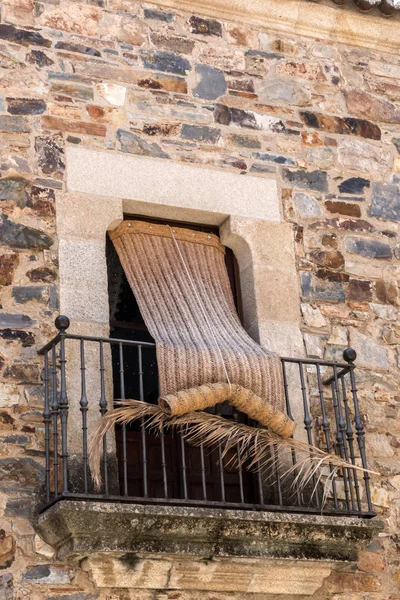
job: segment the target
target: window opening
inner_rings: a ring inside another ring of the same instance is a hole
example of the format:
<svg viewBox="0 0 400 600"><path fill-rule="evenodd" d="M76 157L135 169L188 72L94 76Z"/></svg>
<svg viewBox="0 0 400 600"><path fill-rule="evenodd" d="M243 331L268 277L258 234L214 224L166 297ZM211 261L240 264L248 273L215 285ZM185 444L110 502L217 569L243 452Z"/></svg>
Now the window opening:
<svg viewBox="0 0 400 600"><path fill-rule="evenodd" d="M207 501L221 501L221 479L218 450L204 450L204 461L199 448L191 446L185 443L183 448L180 436L165 430L162 441L158 434L146 433L146 447L144 456L143 441L139 423L135 423L126 428L128 472L128 495L136 497L145 495L142 477L142 468L144 457L147 462L147 498L161 498L166 497L179 499L204 500L204 477L205 475ZM142 317L136 300L127 280L111 240L107 238L106 253L107 257L110 307L110 335L115 338L148 342L154 341L150 334ZM239 473L230 456L224 458L224 485L226 502L244 502L252 504L258 501L255 478L252 473L245 470ZM155 348L145 348L142 353L142 362L144 401L156 403L158 396L158 380L157 361ZM124 347L124 362L125 398L140 399L139 381L139 368L137 348ZM225 259L235 303L239 316L243 316L239 290L238 266L232 250L227 247ZM185 223L151 219L129 215L124 218L174 225L218 235L218 228ZM115 399L121 398L120 377L120 358L117 346L113 347L112 356L114 395ZM123 479L122 466L122 430L117 426L116 436L120 483ZM218 406L218 413L227 418L234 418L233 409L227 403ZM186 466L186 482L182 477L182 465ZM237 415L235 418L246 419L245 415ZM167 480L167 495L166 493L165 476Z"/></svg>

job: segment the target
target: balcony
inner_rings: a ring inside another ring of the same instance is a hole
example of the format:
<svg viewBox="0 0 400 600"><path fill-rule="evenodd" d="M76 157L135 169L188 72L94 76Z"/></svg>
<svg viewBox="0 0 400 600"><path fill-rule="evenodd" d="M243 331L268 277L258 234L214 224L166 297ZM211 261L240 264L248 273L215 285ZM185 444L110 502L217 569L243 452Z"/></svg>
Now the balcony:
<svg viewBox="0 0 400 600"><path fill-rule="evenodd" d="M113 398L157 401L153 391L157 368L154 344L129 340L83 336L68 333L69 319L60 316L56 321L59 332L40 352L44 359L45 494L39 524L44 537L61 549L61 555L96 547L103 549L129 548L134 530L137 548L172 550L168 540L172 529L181 529L181 537L195 537L195 547L204 550L216 531L221 537L221 523L224 528L224 544L219 539L219 547L242 551L246 555L271 553L271 539L281 530L283 538L289 538L287 526L295 532L293 540L274 550L280 556L294 556L305 552L314 557L327 552L331 558L348 558L354 555L356 544L350 542L368 540L377 526L372 507L368 473L345 468L332 475L332 464L324 468L319 482L314 476L306 487L299 487L296 470L287 478L272 459L270 469L251 471L237 465L231 450L225 457L221 446L213 449L189 446L180 432L167 429L157 433L147 430L143 420L127 426L117 427L112 439L104 439L102 462L103 488L96 490L92 484L88 458L88 448L93 424L113 406ZM359 409L355 379L355 352L349 349L344 352L344 362L288 358L281 358L286 395L286 412L297 422L296 437L358 465L367 467L363 423ZM228 419L243 421L246 417L223 403L217 413ZM253 550L256 537L261 545L265 550ZM296 451L291 450L290 462L296 463ZM331 541L339 538L347 540L339 545ZM303 537L305 523L309 525L307 536ZM99 541L102 530L107 541ZM325 531L322 543L319 528ZM257 522L261 529L253 530ZM260 543L260 531L265 539Z"/></svg>

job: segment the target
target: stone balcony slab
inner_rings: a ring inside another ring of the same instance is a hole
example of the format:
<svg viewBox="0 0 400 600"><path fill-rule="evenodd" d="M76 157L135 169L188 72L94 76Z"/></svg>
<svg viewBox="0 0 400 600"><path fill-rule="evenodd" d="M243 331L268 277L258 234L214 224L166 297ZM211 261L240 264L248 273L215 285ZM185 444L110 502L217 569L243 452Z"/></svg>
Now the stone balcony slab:
<svg viewBox="0 0 400 600"><path fill-rule="evenodd" d="M353 517L284 513L177 506L152 505L76 500L62 500L50 507L38 517L38 531L45 541L55 548L60 560L70 556L79 559L98 552L125 552L157 554L182 554L200 557L244 557L354 561L359 550L365 547L382 528L382 522L375 518L370 520Z"/></svg>

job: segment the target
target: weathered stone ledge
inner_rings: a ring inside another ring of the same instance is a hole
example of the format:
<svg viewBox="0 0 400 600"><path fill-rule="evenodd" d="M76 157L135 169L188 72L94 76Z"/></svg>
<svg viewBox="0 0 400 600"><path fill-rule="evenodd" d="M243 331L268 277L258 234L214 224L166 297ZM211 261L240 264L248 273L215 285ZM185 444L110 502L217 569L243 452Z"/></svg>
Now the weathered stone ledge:
<svg viewBox="0 0 400 600"><path fill-rule="evenodd" d="M38 529L42 537L57 550L59 558L70 556L80 558L96 552L116 552L186 554L202 557L260 557L356 561L357 551L364 547L383 526L378 519L366 520L349 517L263 512L176 506L163 506L63 500L52 506L39 517Z"/></svg>

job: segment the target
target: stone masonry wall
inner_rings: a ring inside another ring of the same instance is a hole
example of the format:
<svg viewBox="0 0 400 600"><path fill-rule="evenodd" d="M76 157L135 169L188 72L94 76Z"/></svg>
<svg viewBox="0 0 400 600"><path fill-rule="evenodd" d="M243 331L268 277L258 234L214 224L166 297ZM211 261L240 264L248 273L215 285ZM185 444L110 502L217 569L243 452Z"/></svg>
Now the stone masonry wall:
<svg viewBox="0 0 400 600"><path fill-rule="evenodd" d="M281 599L310 597L294 589L292 595L268 594L268 586L235 592L224 589L224 569L206 586L199 575L169 581L152 574L153 563L140 562L141 576L118 589L118 579L97 590L83 565L55 561L53 550L36 535L32 526L38 490L43 482L43 447L41 365L36 349L54 333L53 321L57 313L57 243L55 237L55 197L64 187L64 149L70 144L233 170L247 177L277 177L281 185L283 213L293 227L301 289L304 342L309 357L339 358L345 346L356 347L361 408L365 417L370 465L383 475L373 480L373 501L386 522L386 530L360 557L358 565L337 565L312 596L320 600L400 600L400 422L399 399L400 333L398 284L400 276L400 59L396 56L314 40L265 33L236 24L165 10L129 0L3 0L0 4L0 198L2 213L0 224L0 381L0 438L2 454L0 461L0 598L42 600L173 600ZM193 573L201 572L201 564L193 562Z"/></svg>

